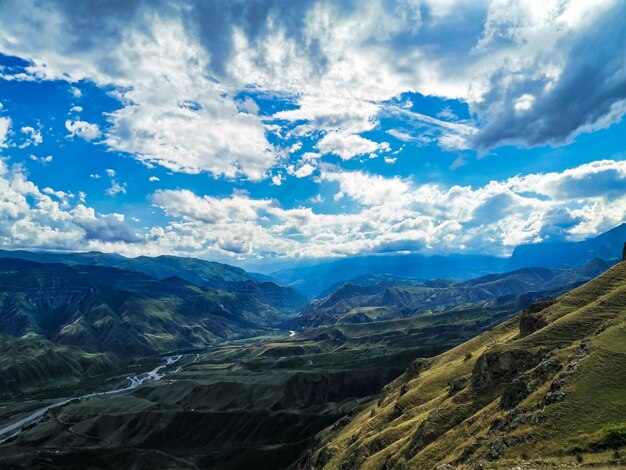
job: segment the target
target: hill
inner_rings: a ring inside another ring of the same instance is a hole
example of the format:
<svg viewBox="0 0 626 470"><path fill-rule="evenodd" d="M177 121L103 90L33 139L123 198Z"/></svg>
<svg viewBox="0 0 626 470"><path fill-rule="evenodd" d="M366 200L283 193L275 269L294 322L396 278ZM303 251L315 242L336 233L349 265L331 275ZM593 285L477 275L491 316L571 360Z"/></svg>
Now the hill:
<svg viewBox="0 0 626 470"><path fill-rule="evenodd" d="M544 268L526 268L507 273L483 276L463 282L439 280L408 284L394 284L412 280L403 278L368 276L360 277L349 283L343 284L338 290L324 298L314 301L297 316L285 323L289 327L299 329L344 323L362 323L401 318L422 314L439 314L449 309L472 306L485 308L499 304L511 303L514 298L525 299L526 305L522 302L521 309L536 299L548 297L572 288L590 279L608 268L602 262L594 262L580 271L572 270L552 270Z"/></svg>
<svg viewBox="0 0 626 470"><path fill-rule="evenodd" d="M306 303L306 299L300 294L291 288L281 286L259 275L251 274L240 268L226 264L186 257L168 256L127 258L118 254L109 254L97 252L75 253L32 252L20 250L12 251L0 250L0 257L7 257L28 260L43 263L59 263L69 265L76 265L110 267L142 273L154 278L161 280L176 276L197 286L262 296L266 301L271 298L272 307L285 311L291 311L299 309Z"/></svg>
<svg viewBox="0 0 626 470"><path fill-rule="evenodd" d="M301 462L301 468L366 468L371 469L432 468L445 463L460 468L508 468L519 463L532 461L532 468L551 468L555 465L570 467L585 463L626 463L612 448L626 445L626 408L623 403L626 386L626 263L620 263L595 279L551 302L536 304L516 317L439 356L415 360L405 373L385 388L380 399L368 405L359 413L342 421L318 436L318 444Z"/></svg>
<svg viewBox="0 0 626 470"><path fill-rule="evenodd" d="M235 339L257 334L272 324L289 318L278 309L258 300L259 294L244 292L232 292L199 287L177 277L161 280L136 272L107 267L57 264L44 264L20 259L2 258L0 262L0 332L18 337L24 336L44 338L59 344L74 345L93 352L111 352L124 355L135 355L206 346L225 339ZM263 292L264 300L272 301L275 291Z"/></svg>
<svg viewBox="0 0 626 470"><path fill-rule="evenodd" d="M112 372L120 365L117 358L109 354L87 353L77 348L55 345L47 341L30 338L15 338L0 334L0 397L13 397L21 394L36 391L41 391L53 385L61 384L65 386L82 381L87 376L91 377Z"/></svg>

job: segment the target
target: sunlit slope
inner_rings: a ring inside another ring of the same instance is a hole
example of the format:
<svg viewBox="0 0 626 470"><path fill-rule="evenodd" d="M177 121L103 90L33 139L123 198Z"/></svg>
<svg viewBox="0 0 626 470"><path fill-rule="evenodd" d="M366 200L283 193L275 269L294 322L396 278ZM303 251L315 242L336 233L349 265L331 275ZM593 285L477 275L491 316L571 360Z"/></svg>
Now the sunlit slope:
<svg viewBox="0 0 626 470"><path fill-rule="evenodd" d="M620 263L597 278L550 303L535 305L519 316L437 357L415 361L406 373L386 387L379 401L373 403L357 415L322 433L318 446L305 457L302 466L308 468L433 468L442 463L450 463L459 468L472 468L479 462L487 468L510 468L511 463L532 459L553 463L572 464L621 458L607 450L605 428L608 424L625 422L626 418L626 263Z"/></svg>

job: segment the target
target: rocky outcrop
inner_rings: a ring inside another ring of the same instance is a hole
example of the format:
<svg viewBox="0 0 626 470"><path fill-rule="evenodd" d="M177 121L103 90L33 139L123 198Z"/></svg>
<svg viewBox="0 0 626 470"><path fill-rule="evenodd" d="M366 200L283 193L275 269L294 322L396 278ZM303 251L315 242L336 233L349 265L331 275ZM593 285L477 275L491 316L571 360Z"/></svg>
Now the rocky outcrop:
<svg viewBox="0 0 626 470"><path fill-rule="evenodd" d="M525 337L547 326L547 321L539 314L545 309L554 304L555 300L545 300L547 301L536 302L523 311L520 316L519 323L520 337Z"/></svg>
<svg viewBox="0 0 626 470"><path fill-rule="evenodd" d="M505 351L490 350L484 353L478 358L473 370L471 380L472 388L476 391L480 391L487 388L505 384L505 382L534 367L540 362L544 355L543 353L533 353L529 351L521 349L512 349Z"/></svg>
<svg viewBox="0 0 626 470"><path fill-rule="evenodd" d="M512 409L520 403L527 397L529 396L533 389L527 376L522 375L517 377L506 386L501 397L500 404L501 409Z"/></svg>

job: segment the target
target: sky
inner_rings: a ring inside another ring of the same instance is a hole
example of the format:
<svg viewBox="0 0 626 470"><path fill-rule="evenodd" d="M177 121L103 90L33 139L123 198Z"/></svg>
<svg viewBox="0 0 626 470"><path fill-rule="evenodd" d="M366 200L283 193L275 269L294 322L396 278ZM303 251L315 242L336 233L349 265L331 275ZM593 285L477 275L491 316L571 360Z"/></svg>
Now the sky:
<svg viewBox="0 0 626 470"><path fill-rule="evenodd" d="M626 2L615 0L356 0L231 0L92 0L0 0L0 248L13 249L117 252L128 256L174 254L241 264L386 253L481 253L506 257L518 244L587 239L626 220Z"/></svg>

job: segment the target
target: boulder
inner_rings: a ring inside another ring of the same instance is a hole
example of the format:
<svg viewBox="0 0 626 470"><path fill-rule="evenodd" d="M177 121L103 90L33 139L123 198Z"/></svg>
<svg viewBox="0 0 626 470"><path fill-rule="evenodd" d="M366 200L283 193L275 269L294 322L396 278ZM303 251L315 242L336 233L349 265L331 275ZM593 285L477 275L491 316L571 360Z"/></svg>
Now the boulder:
<svg viewBox="0 0 626 470"><path fill-rule="evenodd" d="M527 377L523 375L517 377L506 386L501 397L500 404L501 409L512 409L529 396L532 391L532 388Z"/></svg>

